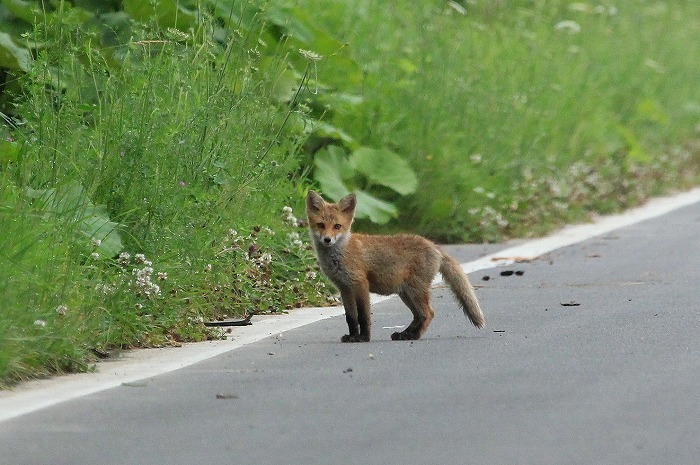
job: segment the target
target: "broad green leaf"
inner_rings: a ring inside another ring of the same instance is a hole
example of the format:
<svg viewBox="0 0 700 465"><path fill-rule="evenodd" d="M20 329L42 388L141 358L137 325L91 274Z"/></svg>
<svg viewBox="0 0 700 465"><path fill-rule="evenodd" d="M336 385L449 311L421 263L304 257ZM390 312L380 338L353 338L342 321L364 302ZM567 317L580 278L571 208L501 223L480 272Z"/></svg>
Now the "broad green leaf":
<svg viewBox="0 0 700 465"><path fill-rule="evenodd" d="M343 143L348 149L353 149L359 146L359 145L354 138L341 129L327 123L314 121L313 120L311 128L310 135L326 139L332 139Z"/></svg>
<svg viewBox="0 0 700 465"><path fill-rule="evenodd" d="M301 78L295 70L283 70L278 76L273 85L272 92L271 90L273 100L280 103L290 102L296 94L300 84Z"/></svg>
<svg viewBox="0 0 700 465"><path fill-rule="evenodd" d="M355 193L357 197L357 204L356 217L361 218L367 218L371 221L377 224L384 224L398 216L398 211L395 205L377 198L361 190L356 190Z"/></svg>
<svg viewBox="0 0 700 465"><path fill-rule="evenodd" d="M2 4L17 17L30 24L34 24L37 17L41 17L44 15L37 6L36 2L32 2L21 0L2 0Z"/></svg>
<svg viewBox="0 0 700 465"><path fill-rule="evenodd" d="M101 258L111 258L116 256L124 249L118 231L119 225L109 220L106 214L102 211L98 210L99 214L95 213L82 219L79 225L79 231L86 240L87 248L90 249L90 244L99 244L94 247L95 252L99 254Z"/></svg>
<svg viewBox="0 0 700 465"><path fill-rule="evenodd" d="M361 85L364 77L362 70L356 61L350 57L343 54L334 54L329 56L324 60L319 62L318 69L319 80L324 83L340 89L346 89Z"/></svg>
<svg viewBox="0 0 700 465"><path fill-rule="evenodd" d="M124 249L118 232L119 224L111 221L103 207L93 205L81 185L74 182L60 187L37 190L25 188L26 195L37 200L39 208L43 210L47 220L60 221L69 226L75 227L76 239L76 245L86 253L97 252L101 258L112 258Z"/></svg>
<svg viewBox="0 0 700 465"><path fill-rule="evenodd" d="M337 201L349 193L350 191L344 180L348 178L352 175L352 171L348 164L342 149L335 146L328 146L319 151L315 154L314 163L316 168L314 172L314 177L320 185L323 194L332 200Z"/></svg>
<svg viewBox="0 0 700 465"><path fill-rule="evenodd" d="M31 28L31 24L35 24L33 21L30 23L20 18L6 7L2 0L0 0L0 32L4 32L9 34L17 40ZM29 39L25 38L19 43L27 48L31 48L26 43Z"/></svg>
<svg viewBox="0 0 700 465"><path fill-rule="evenodd" d="M0 32L0 67L11 69L19 69L23 71L29 71L32 59L30 52L26 49L15 44L10 35L2 32Z"/></svg>
<svg viewBox="0 0 700 465"><path fill-rule="evenodd" d="M322 60L310 64L308 59L301 56L291 56L298 70L302 70L309 66L311 73L311 79L334 87L343 89L361 84L363 77L363 73L360 66L351 56L349 47L328 32L316 26L316 22L303 8L277 8L266 11L266 16L289 36L288 45L292 48L307 50L319 55Z"/></svg>
<svg viewBox="0 0 700 465"><path fill-rule="evenodd" d="M280 27L286 35L293 37L306 43L311 43L314 39L314 34L310 27L295 15L292 8L271 4L267 6L265 13L266 17L274 24Z"/></svg>
<svg viewBox="0 0 700 465"><path fill-rule="evenodd" d="M359 172L366 176L371 183L378 184L389 188L402 195L407 195L415 192L418 185L418 180L415 173L407 162L397 154L387 149L374 149L365 147L361 147L353 152L349 158L350 165Z"/></svg>

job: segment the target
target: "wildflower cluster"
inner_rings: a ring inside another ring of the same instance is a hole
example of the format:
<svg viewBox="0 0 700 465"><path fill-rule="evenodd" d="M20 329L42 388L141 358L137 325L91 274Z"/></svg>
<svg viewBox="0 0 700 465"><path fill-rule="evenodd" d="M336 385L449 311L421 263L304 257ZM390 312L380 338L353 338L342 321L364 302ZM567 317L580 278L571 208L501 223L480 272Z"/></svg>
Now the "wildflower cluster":
<svg viewBox="0 0 700 465"><path fill-rule="evenodd" d="M535 173L530 169L523 169L519 181L513 183L511 194L498 199L489 207L479 207L468 210L484 230L480 231L487 240L498 240L505 236L517 235L537 230L537 225L579 220L591 211L609 212L614 205L618 208L636 205L643 201L648 192L653 192L654 186L678 181L672 173L685 172L695 172L691 165L697 166L697 159L692 150L678 150L672 156L662 155L647 163L635 163L628 158L600 157L587 156L569 166L565 171L561 172L554 168L540 173Z"/></svg>
<svg viewBox="0 0 700 465"><path fill-rule="evenodd" d="M300 234L296 232L293 232L288 234L288 239L291 245L295 248L302 248L304 247L304 243L302 242L300 238Z"/></svg>
<svg viewBox="0 0 700 465"><path fill-rule="evenodd" d="M477 185L471 189L474 194L475 204L466 208L470 218L460 218L456 222L462 230L475 231L470 240L500 241L505 237L541 233L540 225L546 225L585 220L591 211L609 212L614 208L634 206L643 201L648 192L653 192L656 185L666 185L679 182L674 173L689 173L687 178L680 182L692 183L692 173L697 171L698 150L691 147L687 149L674 149L674 154L662 154L649 161L637 161L623 154L616 156L598 156L587 152L577 161L562 170L557 167L557 159L551 155L547 160L549 166L541 169L526 166L520 171L518 179L512 183L510 191L492 192L488 188ZM481 156L473 156L472 163L482 163Z"/></svg>
<svg viewBox="0 0 700 465"><path fill-rule="evenodd" d="M117 259L118 264L123 268L133 267L131 271L133 278L133 288L136 296L143 297L150 299L161 296L161 286L153 282L154 274L154 270L152 266L152 262L146 258L144 254L136 254L132 257L128 252L122 252ZM154 276L160 281L166 281L168 277L166 272L158 272Z"/></svg>
<svg viewBox="0 0 700 465"><path fill-rule="evenodd" d="M286 206L285 206L282 211L283 217L284 220L287 225L294 227L298 227L299 223L298 219L294 216L292 207Z"/></svg>
<svg viewBox="0 0 700 465"><path fill-rule="evenodd" d="M302 228L306 225L295 216L292 208L287 206L282 209L280 223L275 227L255 226L247 233L231 228L216 246L214 253L215 262L206 264L204 277L207 284L204 296L209 311L214 310L216 316L277 312L307 305L320 305L328 301L330 290L320 277L311 246L303 239Z"/></svg>
<svg viewBox="0 0 700 465"><path fill-rule="evenodd" d="M62 305L58 305L55 309L55 313L61 317L65 316L68 311L68 307L64 304L60 304ZM34 320L33 325L40 328L46 328L48 323L47 323L46 319L42 318L41 318Z"/></svg>

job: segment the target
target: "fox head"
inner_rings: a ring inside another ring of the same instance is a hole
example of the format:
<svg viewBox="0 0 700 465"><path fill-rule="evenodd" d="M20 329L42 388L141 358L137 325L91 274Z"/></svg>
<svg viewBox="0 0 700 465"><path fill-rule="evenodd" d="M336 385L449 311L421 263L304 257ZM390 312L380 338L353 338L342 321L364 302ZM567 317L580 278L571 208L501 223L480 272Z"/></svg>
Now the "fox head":
<svg viewBox="0 0 700 465"><path fill-rule="evenodd" d="M354 218L355 209L357 201L355 194L349 194L341 199L338 203L333 203L325 202L322 197L312 190L308 194L306 199L307 213L311 235L315 244L330 247L339 242L344 243L350 236L350 228Z"/></svg>

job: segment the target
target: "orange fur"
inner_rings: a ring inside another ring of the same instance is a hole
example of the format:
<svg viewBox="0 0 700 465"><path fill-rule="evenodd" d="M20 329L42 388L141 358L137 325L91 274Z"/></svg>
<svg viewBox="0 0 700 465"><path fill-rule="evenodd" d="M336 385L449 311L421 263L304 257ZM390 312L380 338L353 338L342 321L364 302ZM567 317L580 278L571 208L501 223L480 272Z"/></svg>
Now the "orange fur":
<svg viewBox="0 0 700 465"><path fill-rule="evenodd" d="M433 242L418 235L369 235L350 232L356 205L354 193L346 196L336 204L325 202L315 191L310 191L307 197L307 212L312 241L320 267L339 289L344 304L349 331L341 340L345 342L370 341L370 292L385 295L397 294L413 313L413 320L404 331L392 334L393 340L418 339L424 334L434 316L434 312L430 304L430 290L432 279L440 271L462 307L465 314L476 327L484 327L484 317L470 283L458 263Z"/></svg>

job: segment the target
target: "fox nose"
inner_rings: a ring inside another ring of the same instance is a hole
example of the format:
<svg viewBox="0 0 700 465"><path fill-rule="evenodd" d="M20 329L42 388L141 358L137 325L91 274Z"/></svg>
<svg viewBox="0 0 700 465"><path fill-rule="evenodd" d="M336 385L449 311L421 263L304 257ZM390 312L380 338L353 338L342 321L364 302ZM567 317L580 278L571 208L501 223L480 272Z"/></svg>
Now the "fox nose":
<svg viewBox="0 0 700 465"><path fill-rule="evenodd" d="M330 244L331 242L331 238L329 237L324 237L323 240L326 244Z"/></svg>

